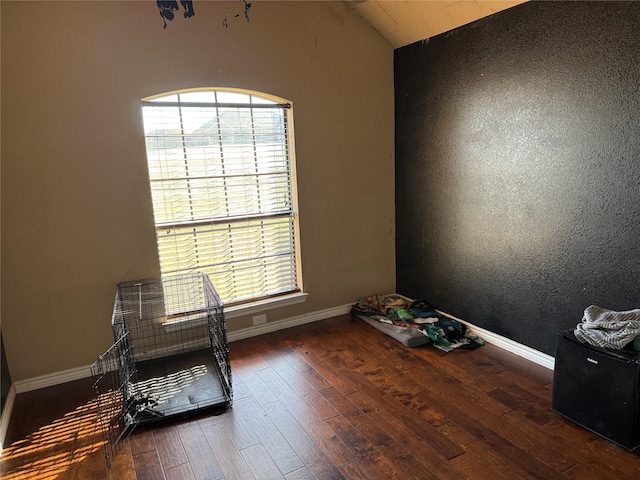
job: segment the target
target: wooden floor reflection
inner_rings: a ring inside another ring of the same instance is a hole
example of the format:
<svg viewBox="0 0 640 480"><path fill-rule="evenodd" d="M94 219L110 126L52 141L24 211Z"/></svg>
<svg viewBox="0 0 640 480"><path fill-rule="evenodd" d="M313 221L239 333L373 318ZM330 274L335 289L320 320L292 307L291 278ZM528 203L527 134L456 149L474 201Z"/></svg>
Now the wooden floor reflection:
<svg viewBox="0 0 640 480"><path fill-rule="evenodd" d="M115 480L288 479L433 479L437 480L470 479L619 480L636 479L640 470L640 449L630 453L564 419L550 409L553 372L488 344L473 351L443 352L428 346L409 349L349 314L229 344L235 389L233 407L220 412L204 412L135 431L122 445L108 477ZM17 395L0 465L0 478L8 480L99 480L107 477L94 394L88 379Z"/></svg>

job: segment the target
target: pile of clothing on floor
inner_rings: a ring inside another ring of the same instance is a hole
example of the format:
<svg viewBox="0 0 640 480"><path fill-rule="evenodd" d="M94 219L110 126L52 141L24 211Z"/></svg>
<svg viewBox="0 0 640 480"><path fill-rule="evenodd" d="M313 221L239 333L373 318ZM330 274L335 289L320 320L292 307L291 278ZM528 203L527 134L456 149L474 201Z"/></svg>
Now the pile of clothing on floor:
<svg viewBox="0 0 640 480"><path fill-rule="evenodd" d="M483 340L479 337L467 334L466 325L454 319L445 316L436 311L433 307L423 300L418 299L414 300L397 295L382 296L377 294L360 299L351 309L352 314L364 316L377 320L381 322L407 328L419 329L425 335L430 338L434 345L444 351L450 351L457 348L466 349L474 349L484 344Z"/></svg>
<svg viewBox="0 0 640 480"><path fill-rule="evenodd" d="M593 305L584 310L582 322L577 325L574 331L576 338L592 345L604 348L617 349L629 348L640 352L640 309L625 311L614 311Z"/></svg>

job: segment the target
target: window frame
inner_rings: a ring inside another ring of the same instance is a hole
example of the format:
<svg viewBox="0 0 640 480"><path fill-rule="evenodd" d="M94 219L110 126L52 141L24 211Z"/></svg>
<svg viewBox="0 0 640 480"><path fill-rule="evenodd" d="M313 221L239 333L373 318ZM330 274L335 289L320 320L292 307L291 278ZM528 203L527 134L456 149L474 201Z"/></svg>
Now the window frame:
<svg viewBox="0 0 640 480"><path fill-rule="evenodd" d="M251 126L256 168L256 179L258 175L258 158L255 152L257 143L255 133L254 109L267 108L281 108L283 113L283 130L284 138L282 144L286 147L288 192L290 204L289 213L260 214L241 216L241 220L275 217L288 218L291 223L290 245L293 250L291 261L295 288L273 293L228 301L225 310L227 317L231 318L256 312L302 302L306 300L307 294L303 291L301 256L296 167L293 124L293 102L262 92L243 89L220 87L184 89L166 92L143 98L142 103L143 119L146 123L145 107L160 107L177 108L181 125L184 120L182 112L182 107L199 107L215 109L217 115L210 117L220 123L220 108L236 108L238 112L249 111L251 116ZM162 273L165 274L160 243L160 232L178 224L182 228L204 223L208 225L217 224L229 224L231 217L223 218L210 218L201 221L197 220L171 223L158 221L152 185L154 181L152 177L149 138L145 127L145 147L154 215L154 223ZM217 102L217 93L248 95L249 103ZM212 93L216 95L216 102L193 102L181 100L181 96L189 97L189 94ZM187 144L185 139L190 137L183 128L179 136L182 142L181 147L184 151L184 162L188 162ZM219 136L217 145L221 151L225 146L222 136ZM192 272L196 270L190 269L182 269L170 275ZM189 183L191 177L187 174L185 178ZM228 175L222 175L226 182Z"/></svg>

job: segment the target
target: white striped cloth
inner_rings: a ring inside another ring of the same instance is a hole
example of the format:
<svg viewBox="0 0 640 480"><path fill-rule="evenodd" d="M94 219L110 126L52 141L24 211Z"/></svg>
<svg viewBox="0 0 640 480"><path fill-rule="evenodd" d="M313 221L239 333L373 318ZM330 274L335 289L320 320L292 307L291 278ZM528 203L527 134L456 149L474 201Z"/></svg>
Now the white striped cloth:
<svg viewBox="0 0 640 480"><path fill-rule="evenodd" d="M577 325L574 331L575 336L580 340L599 347L617 349L622 349L636 337L640 336L640 309L619 312L606 309L593 305L585 309L582 322Z"/></svg>

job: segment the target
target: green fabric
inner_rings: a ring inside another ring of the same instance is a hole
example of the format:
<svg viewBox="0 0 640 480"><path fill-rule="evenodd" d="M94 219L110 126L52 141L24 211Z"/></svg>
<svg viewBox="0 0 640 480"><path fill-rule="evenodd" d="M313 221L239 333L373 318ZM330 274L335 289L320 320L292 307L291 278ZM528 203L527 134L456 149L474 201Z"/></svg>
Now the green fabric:
<svg viewBox="0 0 640 480"><path fill-rule="evenodd" d="M406 310L402 308L397 308L396 312L400 320L402 320L406 321L410 323L413 322L413 316Z"/></svg>
<svg viewBox="0 0 640 480"><path fill-rule="evenodd" d="M428 336L435 344L444 346L449 347L452 345L446 338L443 330L434 326L434 324L426 324L422 326L424 330Z"/></svg>

